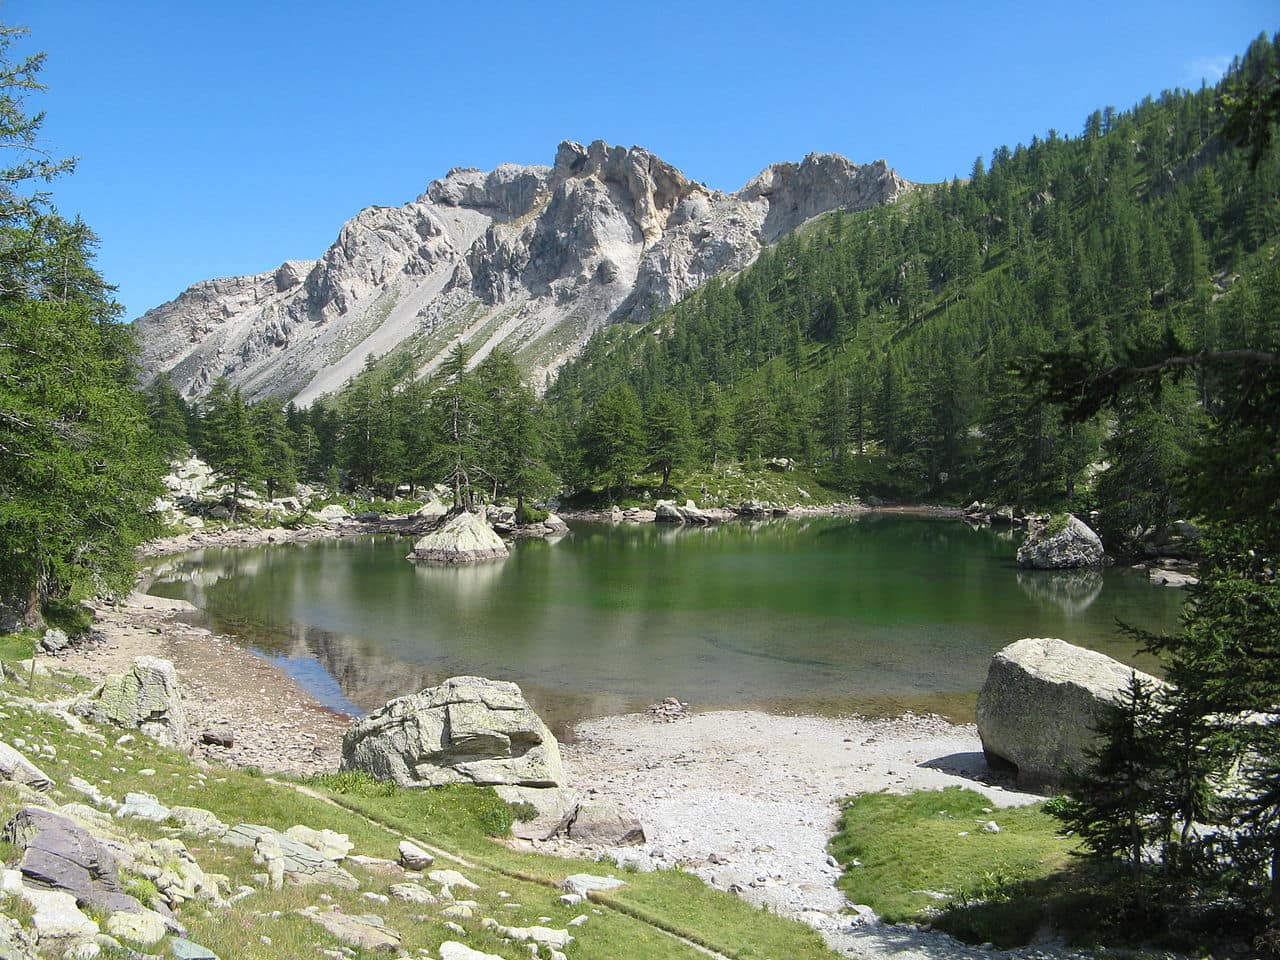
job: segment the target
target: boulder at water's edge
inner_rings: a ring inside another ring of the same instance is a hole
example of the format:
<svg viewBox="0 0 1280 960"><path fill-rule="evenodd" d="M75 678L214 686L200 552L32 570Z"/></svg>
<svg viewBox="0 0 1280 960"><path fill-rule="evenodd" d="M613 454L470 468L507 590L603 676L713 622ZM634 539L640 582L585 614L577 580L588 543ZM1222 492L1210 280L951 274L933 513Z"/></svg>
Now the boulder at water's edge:
<svg viewBox="0 0 1280 960"><path fill-rule="evenodd" d="M545 787L564 786L565 777L557 741L540 717L530 708L517 684L465 676L451 678L438 686L389 701L384 707L357 721L343 736L341 769L364 771L404 786L433 786L451 783Z"/></svg>
<svg viewBox="0 0 1280 960"><path fill-rule="evenodd" d="M507 546L483 516L465 510L450 519L438 529L429 533L417 541L408 559L445 563L466 563L507 557L509 553Z"/></svg>
<svg viewBox="0 0 1280 960"><path fill-rule="evenodd" d="M1103 566L1107 561L1102 541L1095 532L1075 516L1068 516L1065 525L1058 529L1052 524L1031 532L1018 550L1017 560L1020 567L1035 569L1061 569Z"/></svg>
<svg viewBox="0 0 1280 960"><path fill-rule="evenodd" d="M1070 769L1083 770L1088 760L1086 752L1096 741L1096 728L1120 700L1134 673L1141 679L1159 686L1162 681L1104 655L1057 639L1028 637L1007 646L993 656L977 702L977 726L988 760L1004 761L1016 767L1019 786L1030 788L1061 786Z"/></svg>

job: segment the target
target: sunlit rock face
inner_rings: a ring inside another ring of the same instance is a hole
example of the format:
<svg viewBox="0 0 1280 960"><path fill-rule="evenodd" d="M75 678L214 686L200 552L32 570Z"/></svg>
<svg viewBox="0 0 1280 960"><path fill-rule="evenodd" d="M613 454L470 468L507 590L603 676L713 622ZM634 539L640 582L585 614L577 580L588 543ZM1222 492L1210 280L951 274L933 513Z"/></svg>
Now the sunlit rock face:
<svg viewBox="0 0 1280 960"><path fill-rule="evenodd" d="M466 343L476 363L498 346L516 354L538 383L576 353L591 334L609 322L645 320L718 275L739 270L755 259L761 249L815 216L836 209L856 211L892 202L914 186L881 161L861 166L835 154L812 154L799 163L772 164L734 194L711 190L642 148L562 142L551 166L502 165L489 172L456 168L404 207L369 207L344 225L335 243L317 260L292 260L258 275L202 281L135 321L148 373L167 372L186 396L200 396L220 377L226 377L251 397L288 396L305 405L343 385L372 356L411 346L429 375L457 342Z"/></svg>

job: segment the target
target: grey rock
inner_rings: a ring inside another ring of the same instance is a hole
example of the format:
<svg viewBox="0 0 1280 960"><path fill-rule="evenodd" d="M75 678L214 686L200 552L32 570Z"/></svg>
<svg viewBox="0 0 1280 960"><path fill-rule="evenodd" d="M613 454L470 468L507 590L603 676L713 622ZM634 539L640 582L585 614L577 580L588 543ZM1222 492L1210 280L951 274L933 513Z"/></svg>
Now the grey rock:
<svg viewBox="0 0 1280 960"><path fill-rule="evenodd" d="M307 914L311 920L319 925L344 944L362 951L393 954L400 952L401 936L379 917L372 915L352 915L335 912Z"/></svg>
<svg viewBox="0 0 1280 960"><path fill-rule="evenodd" d="M15 814L5 826L0 836L24 852L18 866L25 884L39 889L64 892L72 896L75 901L105 911L144 909L140 903L123 892L115 858L108 848L85 829L70 819L43 809L27 807Z"/></svg>
<svg viewBox="0 0 1280 960"><path fill-rule="evenodd" d="M1055 639L1029 638L1010 644L993 656L977 704L977 726L987 758L1016 766L1019 785L1028 788L1060 786L1070 769L1083 769L1087 762L1087 750L1096 743L1096 728L1118 701L1133 675L1158 687L1162 682L1102 654Z"/></svg>
<svg viewBox="0 0 1280 960"><path fill-rule="evenodd" d="M223 840L234 846L255 848L260 840L265 838L277 846L282 857L281 865L284 879L297 884L324 884L351 890L358 889L359 884L355 877L326 857L318 850L300 842L294 838L268 827L250 824L239 824L229 830Z"/></svg>
<svg viewBox="0 0 1280 960"><path fill-rule="evenodd" d="M451 518L439 528L418 540L408 558L412 560L457 564L504 558L509 556L509 549L483 516L464 510Z"/></svg>
<svg viewBox="0 0 1280 960"><path fill-rule="evenodd" d="M200 739L201 743L224 748L231 748L234 744L234 730L228 723L217 723L206 728L201 732Z"/></svg>
<svg viewBox="0 0 1280 960"><path fill-rule="evenodd" d="M136 729L164 745L183 750L190 749L192 740L182 702L176 671L171 661L148 656L134 658L129 670L122 674L109 674L101 685L86 698L75 705L74 712L95 722L112 724L126 729Z"/></svg>
<svg viewBox="0 0 1280 960"><path fill-rule="evenodd" d="M130 792L126 794L123 804L115 811L115 816L119 818L131 818L145 820L158 823L169 819L172 812L169 808L160 803L156 797L150 794Z"/></svg>
<svg viewBox="0 0 1280 960"><path fill-rule="evenodd" d="M404 207L369 207L348 222L319 261L292 261L256 275L203 281L136 320L145 368L152 374L167 370L185 396L199 396L224 374L250 397L294 394L303 407L350 379L373 352L384 353L425 330L441 343L463 341L472 350L511 349L539 383L607 323L645 320L714 277L743 269L769 244L814 216L833 209L861 210L893 201L913 187L880 161L862 166L831 154L812 154L799 163L773 164L732 195L710 190L640 147L625 148L596 143L561 143L552 166L502 165L489 172L456 168ZM447 348L424 358L423 374L436 370Z"/></svg>
<svg viewBox="0 0 1280 960"><path fill-rule="evenodd" d="M201 808L184 806L176 806L170 809L170 821L177 824L181 832L190 836L219 838L227 833L229 827L210 811Z"/></svg>
<svg viewBox="0 0 1280 960"><path fill-rule="evenodd" d="M459 942L455 941L445 941L440 946L439 951L441 960L504 960L499 955L484 953Z"/></svg>
<svg viewBox="0 0 1280 960"><path fill-rule="evenodd" d="M629 814L613 801L602 799L584 799L560 824L556 832L580 842L609 845L622 845L644 843L645 831L639 820Z"/></svg>
<svg viewBox="0 0 1280 960"><path fill-rule="evenodd" d="M38 791L47 791L54 785L54 781L16 749L5 742L0 742L0 781L5 781L22 784Z"/></svg>
<svg viewBox="0 0 1280 960"><path fill-rule="evenodd" d="M167 934L167 924L164 917L150 909L140 911L118 911L109 916L106 923L106 932L111 936L149 946L161 940Z"/></svg>
<svg viewBox="0 0 1280 960"><path fill-rule="evenodd" d="M328 829L317 830L303 825L295 825L285 830L285 835L319 852L323 857L336 863L345 859L355 847L347 835Z"/></svg>
<svg viewBox="0 0 1280 960"><path fill-rule="evenodd" d="M1053 531L1052 525L1033 530L1019 548L1016 558L1020 567L1035 569L1061 569L1103 566L1107 560L1101 539L1082 521L1072 515L1061 530Z"/></svg>
<svg viewBox="0 0 1280 960"><path fill-rule="evenodd" d="M406 786L434 786L448 783L503 784L555 787L564 784L564 773L557 740L525 700L517 684L474 677L453 677L436 687L393 700L352 725L343 737L341 770L361 770Z"/></svg>
<svg viewBox="0 0 1280 960"><path fill-rule="evenodd" d="M578 895L587 899L592 892L605 892L625 886L625 882L616 878L582 873L568 876L562 884L562 888L565 892Z"/></svg>
<svg viewBox="0 0 1280 960"><path fill-rule="evenodd" d="M500 785L494 788L499 797L508 804L517 805L526 804L533 808L534 816L528 820L517 820L512 827L512 833L516 838L541 841L551 838L577 809L581 795L569 788L539 788L505 785Z"/></svg>
<svg viewBox="0 0 1280 960"><path fill-rule="evenodd" d="M55 628L50 628L45 631L40 641L40 649L47 653L56 654L72 645L72 641L63 630Z"/></svg>
<svg viewBox="0 0 1280 960"><path fill-rule="evenodd" d="M433 865L435 857L409 840L399 841L398 850L400 862L407 870L421 871L429 868Z"/></svg>
<svg viewBox="0 0 1280 960"><path fill-rule="evenodd" d="M178 960L221 960L216 954L197 943L180 937L176 937L171 940L169 945L172 956Z"/></svg>

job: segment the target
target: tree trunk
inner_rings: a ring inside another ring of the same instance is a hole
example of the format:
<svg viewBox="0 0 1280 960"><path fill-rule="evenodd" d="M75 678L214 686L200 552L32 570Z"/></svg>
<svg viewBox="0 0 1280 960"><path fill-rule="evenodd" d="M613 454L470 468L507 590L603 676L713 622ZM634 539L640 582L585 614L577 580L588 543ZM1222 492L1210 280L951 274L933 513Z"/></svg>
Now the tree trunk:
<svg viewBox="0 0 1280 960"><path fill-rule="evenodd" d="M25 626L32 629L40 627L43 621L41 611L41 592L38 582L31 587L27 596L26 603L22 619Z"/></svg>

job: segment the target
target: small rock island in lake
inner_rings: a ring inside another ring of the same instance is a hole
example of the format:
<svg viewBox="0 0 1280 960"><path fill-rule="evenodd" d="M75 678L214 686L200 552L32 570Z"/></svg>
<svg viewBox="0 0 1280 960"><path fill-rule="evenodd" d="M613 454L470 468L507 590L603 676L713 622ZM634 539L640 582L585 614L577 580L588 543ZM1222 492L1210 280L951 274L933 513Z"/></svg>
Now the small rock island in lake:
<svg viewBox="0 0 1280 960"><path fill-rule="evenodd" d="M442 526L419 539L407 559L440 563L468 563L509 557L509 549L503 540L493 529L482 515L464 510L445 522Z"/></svg>

